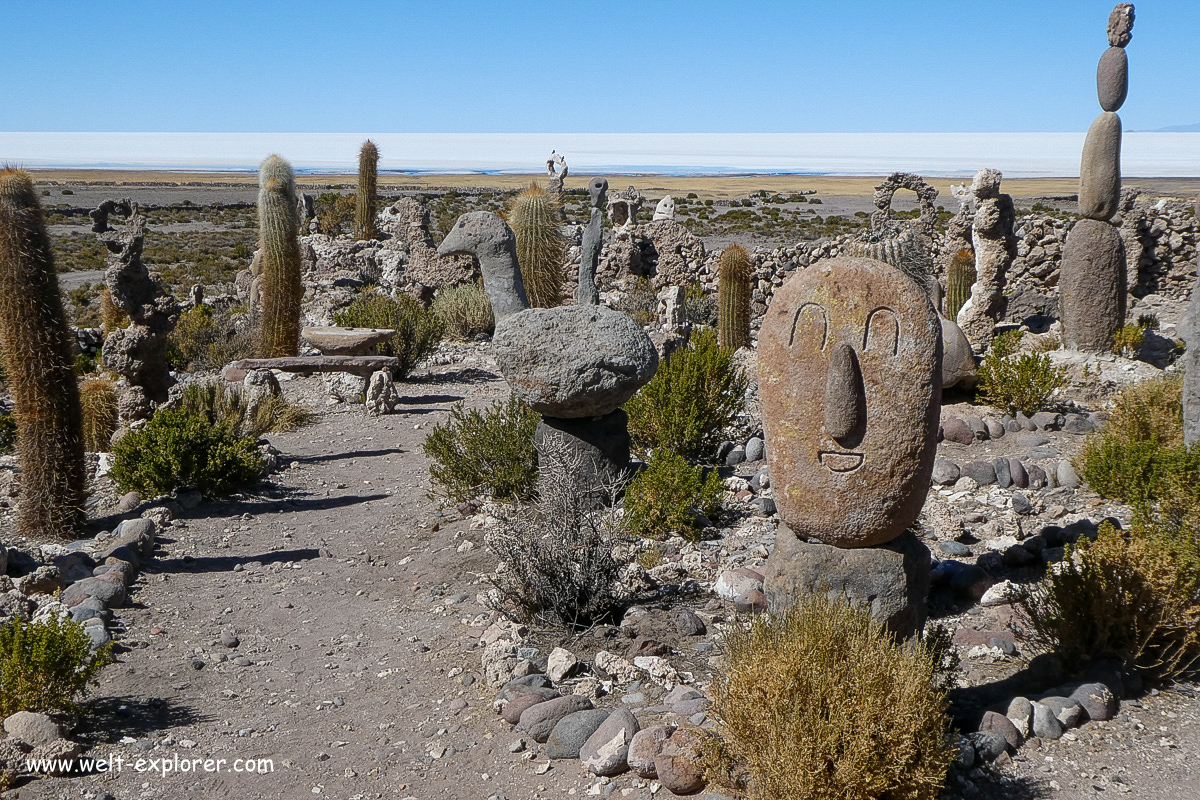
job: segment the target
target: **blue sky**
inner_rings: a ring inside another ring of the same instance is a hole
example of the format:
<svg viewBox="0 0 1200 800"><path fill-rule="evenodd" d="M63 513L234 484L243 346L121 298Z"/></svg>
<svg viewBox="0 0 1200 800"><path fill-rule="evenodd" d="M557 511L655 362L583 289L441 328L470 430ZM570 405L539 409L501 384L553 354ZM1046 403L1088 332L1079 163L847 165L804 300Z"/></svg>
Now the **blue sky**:
<svg viewBox="0 0 1200 800"><path fill-rule="evenodd" d="M1107 45L1105 27L1112 0L825 0L633 1L562 0L555 2L437 0L132 2L5 0L0 5L0 73L6 78L0 130L18 131L571 132L911 132L1082 131L1099 111L1094 82L1096 62ZM1195 55L1200 36L1200 1L1150 0L1140 4L1130 47L1131 90L1122 114L1127 131L1200 122L1200 72Z"/></svg>

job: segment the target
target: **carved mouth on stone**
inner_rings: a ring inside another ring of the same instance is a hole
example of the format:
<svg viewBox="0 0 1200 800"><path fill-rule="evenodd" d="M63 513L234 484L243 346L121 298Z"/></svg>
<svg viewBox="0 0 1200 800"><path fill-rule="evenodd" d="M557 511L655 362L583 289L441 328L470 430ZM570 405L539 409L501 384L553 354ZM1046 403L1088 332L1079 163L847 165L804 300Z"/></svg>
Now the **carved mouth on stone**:
<svg viewBox="0 0 1200 800"><path fill-rule="evenodd" d="M865 458L865 453L830 451L818 451L819 462L833 473L846 473L855 471L862 466Z"/></svg>

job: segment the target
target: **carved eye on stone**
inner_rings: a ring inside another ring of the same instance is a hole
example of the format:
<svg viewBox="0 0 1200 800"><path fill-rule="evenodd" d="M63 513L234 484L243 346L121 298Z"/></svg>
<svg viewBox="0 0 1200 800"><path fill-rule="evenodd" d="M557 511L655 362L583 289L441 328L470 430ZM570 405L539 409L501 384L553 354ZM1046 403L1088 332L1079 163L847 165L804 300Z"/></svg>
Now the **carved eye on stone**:
<svg viewBox="0 0 1200 800"><path fill-rule="evenodd" d="M823 307L815 303L808 302L800 306L794 318L789 343L789 348L798 346L807 351L820 351L824 350L828 340L829 326L827 313Z"/></svg>
<svg viewBox="0 0 1200 800"><path fill-rule="evenodd" d="M893 356L898 355L899 325L899 318L895 311L887 307L881 307L873 310L868 316L865 328L863 348L863 352L874 352L883 355Z"/></svg>

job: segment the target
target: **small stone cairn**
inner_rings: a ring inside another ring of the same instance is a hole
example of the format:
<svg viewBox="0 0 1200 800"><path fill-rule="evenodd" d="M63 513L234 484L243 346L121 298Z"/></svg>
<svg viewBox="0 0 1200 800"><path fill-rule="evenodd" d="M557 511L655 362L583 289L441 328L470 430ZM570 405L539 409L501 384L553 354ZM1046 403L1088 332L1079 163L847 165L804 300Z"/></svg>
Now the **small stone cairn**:
<svg viewBox="0 0 1200 800"><path fill-rule="evenodd" d="M821 591L864 604L897 635L908 636L922 629L930 577L930 553L910 529L925 503L934 463L940 406L941 331L937 314L924 289L894 268L871 259L838 256L796 273L776 294L762 325L759 348L759 383L770 470L781 521L774 550L767 562L764 589L770 611L781 612L801 594Z"/></svg>
<svg viewBox="0 0 1200 800"><path fill-rule="evenodd" d="M1121 192L1120 158L1122 126L1117 112L1126 98L1128 86L1128 62L1124 47L1131 41L1135 7L1129 3L1118 3L1110 15L1107 32L1110 46L1101 57L1097 72L1097 88L1102 112L1093 122L1087 134L1082 155L1078 210L1084 218L1077 222L1068 235L1062 257L1060 284L1064 344L1069 348L1091 352L1110 352L1126 314L1126 265L1125 250L1118 228L1110 222L1118 210Z"/></svg>

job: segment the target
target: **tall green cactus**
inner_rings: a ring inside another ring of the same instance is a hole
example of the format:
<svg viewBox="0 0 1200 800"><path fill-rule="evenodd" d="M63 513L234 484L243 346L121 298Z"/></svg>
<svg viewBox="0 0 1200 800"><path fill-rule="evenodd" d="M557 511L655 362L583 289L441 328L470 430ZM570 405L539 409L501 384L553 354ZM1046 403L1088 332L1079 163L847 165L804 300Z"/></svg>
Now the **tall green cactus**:
<svg viewBox="0 0 1200 800"><path fill-rule="evenodd" d="M718 268L718 334L720 347L734 350L750 344L750 324L751 296L754 273L747 251L738 245L731 245L722 253Z"/></svg>
<svg viewBox="0 0 1200 800"><path fill-rule="evenodd" d="M83 524L86 479L80 398L71 356L71 336L64 313L51 248L40 203L29 173L7 168L0 172L0 348L4 353L9 383L15 401L21 490L17 527L20 533L30 538L74 538Z"/></svg>
<svg viewBox="0 0 1200 800"><path fill-rule="evenodd" d="M564 299L563 286L565 279L564 264L566 259L567 243L560 229L561 205L558 196L546 192L535 182L516 196L511 203L507 220L515 235L518 260L524 285L531 307L548 308L558 306Z"/></svg>
<svg viewBox="0 0 1200 800"><path fill-rule="evenodd" d="M974 253L968 249L961 249L953 256L947 268L947 290L945 300L946 317L952 321L956 320L959 312L970 296L972 287L977 278Z"/></svg>
<svg viewBox="0 0 1200 800"><path fill-rule="evenodd" d="M303 294L299 240L299 214L293 169L289 163L278 155L270 155L260 167L260 190L258 200L259 226L259 245L261 256L261 313L258 332L258 353L263 358L297 356L299 347L301 302Z"/></svg>
<svg viewBox="0 0 1200 800"><path fill-rule="evenodd" d="M377 176L379 155L377 147L371 140L366 140L360 148L355 221L355 240L371 240L377 238L378 234L376 226L377 191Z"/></svg>

